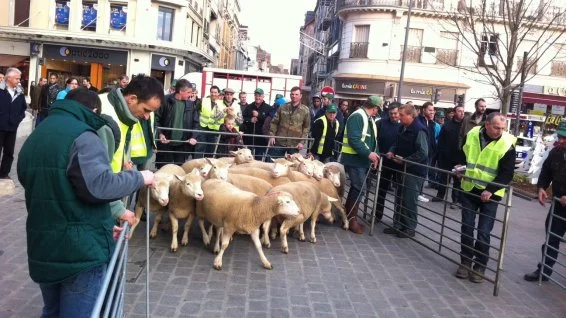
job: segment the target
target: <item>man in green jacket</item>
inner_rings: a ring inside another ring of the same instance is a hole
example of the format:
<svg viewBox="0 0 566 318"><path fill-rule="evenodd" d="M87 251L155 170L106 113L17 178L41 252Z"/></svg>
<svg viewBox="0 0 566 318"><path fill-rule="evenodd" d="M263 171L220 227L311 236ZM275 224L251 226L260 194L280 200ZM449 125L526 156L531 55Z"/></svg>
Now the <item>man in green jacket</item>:
<svg viewBox="0 0 566 318"><path fill-rule="evenodd" d="M347 211L350 231L361 235L364 231L364 226L357 222L358 205L361 200L361 193L365 184L370 166L377 167L379 160L377 142L377 130L375 122L372 117L377 115L379 107L382 107L382 99L377 96L370 96L364 103L362 107L350 115L346 123L344 134L341 161L344 166L350 180L351 186L347 198L345 207Z"/></svg>
<svg viewBox="0 0 566 318"><path fill-rule="evenodd" d="M74 100L61 100L54 103L49 117L33 131L24 144L19 154L17 166L18 178L25 191L26 208L28 212L26 224L28 263L30 276L40 287L44 302L42 317L89 317L104 279L107 265L115 247L113 232L119 233L120 228L114 228L114 219L111 214L109 202L120 198L142 187L153 183L153 173L146 171L126 171L114 174L111 169L107 150L96 133L106 122L94 112L100 108L100 101L94 93L96 107L88 108Z"/></svg>

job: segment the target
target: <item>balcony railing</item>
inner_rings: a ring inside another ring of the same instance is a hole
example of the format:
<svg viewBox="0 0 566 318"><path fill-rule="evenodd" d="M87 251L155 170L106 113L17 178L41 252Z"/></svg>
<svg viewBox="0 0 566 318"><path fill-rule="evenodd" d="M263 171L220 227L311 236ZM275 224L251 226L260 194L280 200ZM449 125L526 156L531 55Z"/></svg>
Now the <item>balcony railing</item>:
<svg viewBox="0 0 566 318"><path fill-rule="evenodd" d="M350 58L367 58L368 56L368 48L369 42L352 42L350 48Z"/></svg>
<svg viewBox="0 0 566 318"><path fill-rule="evenodd" d="M407 8L409 4L409 0L337 0L337 10L347 9L351 8L384 7L403 7ZM444 0L413 0L413 4L412 8L422 10L444 10Z"/></svg>
<svg viewBox="0 0 566 318"><path fill-rule="evenodd" d="M458 50L446 49L436 49L436 64L441 64L445 65L456 66L457 62Z"/></svg>
<svg viewBox="0 0 566 318"><path fill-rule="evenodd" d="M552 61L551 68L551 76L553 76L566 77L566 61Z"/></svg>
<svg viewBox="0 0 566 318"><path fill-rule="evenodd" d="M421 62L422 47L418 46L407 46L406 57L406 62L419 63ZM400 59L401 61L403 58L403 50L404 46L401 46Z"/></svg>

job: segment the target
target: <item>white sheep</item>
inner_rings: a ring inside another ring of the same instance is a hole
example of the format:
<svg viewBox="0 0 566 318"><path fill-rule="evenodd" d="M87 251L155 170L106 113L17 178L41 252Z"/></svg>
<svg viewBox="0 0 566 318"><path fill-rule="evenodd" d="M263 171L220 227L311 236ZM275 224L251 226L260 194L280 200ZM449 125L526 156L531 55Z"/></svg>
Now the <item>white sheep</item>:
<svg viewBox="0 0 566 318"><path fill-rule="evenodd" d="M252 162L254 161L254 157L250 149L246 148L241 148L236 151L230 151L230 154L234 156L235 157L224 157L217 159L231 164L235 164L237 165Z"/></svg>
<svg viewBox="0 0 566 318"><path fill-rule="evenodd" d="M210 168L207 174L206 179L218 179L226 181L228 177L228 173L229 169L232 165L233 164L229 163L219 160L212 160L208 158L204 158L208 163L210 166Z"/></svg>
<svg viewBox="0 0 566 318"><path fill-rule="evenodd" d="M135 211L135 221L130 231L130 236L132 236L136 228L139 223L144 209L156 214L154 224L150 233L150 237L153 238L157 237L158 227L163 215L167 210L167 206L169 203L169 196L170 186L178 181L175 177L176 174L180 175L184 175L185 171L179 166L172 164L166 164L154 173L154 182L150 188L150 208L147 207L147 187L141 188L138 194L134 211Z"/></svg>
<svg viewBox="0 0 566 318"><path fill-rule="evenodd" d="M187 173L192 172L195 168L199 170L204 178L208 177L208 173L210 170L212 166L209 162L214 162L218 159L208 158L200 158L198 159L193 159L185 162L181 167L184 169L185 173Z"/></svg>
<svg viewBox="0 0 566 318"><path fill-rule="evenodd" d="M222 267L222 259L224 252L228 246L233 233L241 233L250 234L259 255L264 268L269 269L273 268L263 253L259 237L259 226L276 215L284 215L295 216L299 215L299 209L291 194L284 192L270 192L264 196L258 196L253 193L241 190L229 183L221 180L211 179L205 181L202 185L205 196L203 200L197 202L197 216L205 239L210 245L210 239L204 229L204 220L206 219L218 228L222 228L222 243L220 251L214 260L213 267L219 271Z"/></svg>
<svg viewBox="0 0 566 318"><path fill-rule="evenodd" d="M276 177L272 176L272 173L266 170L259 168L255 168L241 167L241 165L229 168L229 173L247 175L259 178L269 183L273 186L275 186L286 183L291 182L290 178L282 177Z"/></svg>
<svg viewBox="0 0 566 318"><path fill-rule="evenodd" d="M256 161L252 161L254 162L246 163L238 165L238 167L255 168L260 168L265 170L270 171L273 169L274 163L270 162Z"/></svg>
<svg viewBox="0 0 566 318"><path fill-rule="evenodd" d="M345 169L343 165L339 163L335 162L329 162L325 164L324 171L324 177L330 180L337 189L340 196L342 197L344 193L344 189L346 181Z"/></svg>

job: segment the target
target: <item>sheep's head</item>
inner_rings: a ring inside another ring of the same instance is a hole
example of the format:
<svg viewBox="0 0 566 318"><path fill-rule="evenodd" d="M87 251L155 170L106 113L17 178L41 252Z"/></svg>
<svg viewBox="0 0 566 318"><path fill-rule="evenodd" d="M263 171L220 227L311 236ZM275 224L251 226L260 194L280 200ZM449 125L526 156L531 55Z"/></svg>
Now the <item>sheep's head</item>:
<svg viewBox="0 0 566 318"><path fill-rule="evenodd" d="M341 186L340 175L341 175L340 171L337 167L331 166L328 166L324 167L324 177L330 180L335 187L337 188Z"/></svg>
<svg viewBox="0 0 566 318"><path fill-rule="evenodd" d="M321 180L323 177L324 179L324 170L325 166L324 163L323 163L318 160L310 159L313 165L313 177L318 180Z"/></svg>
<svg viewBox="0 0 566 318"><path fill-rule="evenodd" d="M202 188L202 178L199 170L196 168L189 173L183 176L176 175L177 179L182 182L182 193L186 195L194 198L199 201L204 198L204 194Z"/></svg>
<svg viewBox="0 0 566 318"><path fill-rule="evenodd" d="M225 181L229 180L228 179L228 171L231 165L231 164L219 160L211 161L211 160L207 158L207 161L211 166L210 170L208 174L208 179L219 179Z"/></svg>
<svg viewBox="0 0 566 318"><path fill-rule="evenodd" d="M174 179L173 175L160 173L155 173L154 178L154 182L150 189L151 197L155 200L162 206L167 206L169 202L169 192L170 184Z"/></svg>
<svg viewBox="0 0 566 318"><path fill-rule="evenodd" d="M285 153L285 158L288 160L293 162L297 160L302 160L305 158L299 153L289 154Z"/></svg>
<svg viewBox="0 0 566 318"><path fill-rule="evenodd" d="M277 207L275 212L280 215L297 216L300 212L300 208L294 200L291 194L287 192L277 192L273 193L269 193L268 195L277 195Z"/></svg>
<svg viewBox="0 0 566 318"><path fill-rule="evenodd" d="M290 167L296 166L296 163L287 160L287 159L283 158L279 158L277 159L272 159L272 160L275 164L273 167L272 171L272 175L275 179L276 178L288 175Z"/></svg>
<svg viewBox="0 0 566 318"><path fill-rule="evenodd" d="M240 164L252 162L254 161L254 158L250 149L246 148L241 148L234 152L235 151L230 151L230 155L231 154L235 157L234 161L236 164Z"/></svg>

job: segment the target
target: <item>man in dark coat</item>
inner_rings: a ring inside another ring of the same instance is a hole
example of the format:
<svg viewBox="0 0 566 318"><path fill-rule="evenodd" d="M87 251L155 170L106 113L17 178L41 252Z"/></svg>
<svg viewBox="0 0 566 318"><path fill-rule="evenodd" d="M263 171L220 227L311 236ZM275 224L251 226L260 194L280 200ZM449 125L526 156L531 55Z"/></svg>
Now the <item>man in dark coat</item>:
<svg viewBox="0 0 566 318"><path fill-rule="evenodd" d="M246 106L242 111L243 119L244 144L250 146L257 146L253 148L256 160L261 160L262 157L266 150L267 142L266 138L245 135L263 135L262 129L265 120L271 110L271 106L264 101L264 92L260 87L254 91L254 101Z"/></svg>

